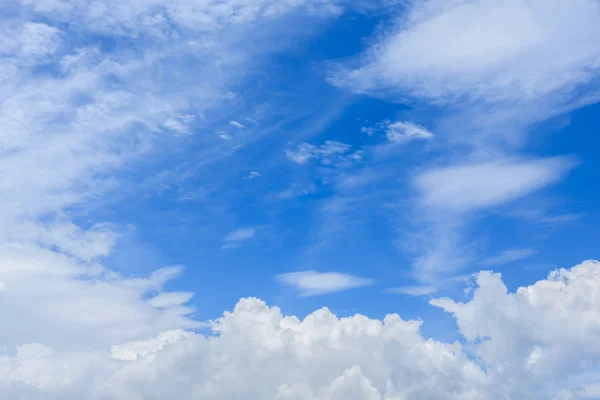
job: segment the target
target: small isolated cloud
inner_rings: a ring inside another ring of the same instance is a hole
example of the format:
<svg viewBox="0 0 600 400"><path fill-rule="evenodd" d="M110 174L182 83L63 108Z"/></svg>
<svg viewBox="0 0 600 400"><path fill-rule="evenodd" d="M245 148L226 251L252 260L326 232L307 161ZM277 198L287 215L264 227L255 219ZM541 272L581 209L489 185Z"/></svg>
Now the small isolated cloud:
<svg viewBox="0 0 600 400"><path fill-rule="evenodd" d="M555 157L551 158L523 160L507 159L479 164L468 164L436 169L425 172L416 178L415 184L421 195L421 201L426 206L455 211L463 211L486 208L508 202L540 189L558 180L568 172L575 164L571 158L565 157Z"/></svg>
<svg viewBox="0 0 600 400"><path fill-rule="evenodd" d="M372 136L376 131L376 129L372 127L361 127L361 133L365 133L369 136Z"/></svg>
<svg viewBox="0 0 600 400"><path fill-rule="evenodd" d="M373 284L373 280L344 273L328 272L321 272L311 270L305 271L278 275L276 278L281 284L295 287L299 291L301 296L313 296L343 291L355 288L367 286Z"/></svg>
<svg viewBox="0 0 600 400"><path fill-rule="evenodd" d="M499 255L487 258L482 261L482 265L489 266L496 266L506 264L508 264L528 258L536 254L538 252L534 249L528 248L523 248L519 249L511 249L503 251Z"/></svg>
<svg viewBox="0 0 600 400"><path fill-rule="evenodd" d="M256 232L256 228L241 228L227 234L223 239L224 245L221 247L226 248L231 248L240 247L241 243L250 239L254 237Z"/></svg>
<svg viewBox="0 0 600 400"><path fill-rule="evenodd" d="M407 286L403 287L400 287L388 289L387 292L393 294L400 294L412 296L425 296L430 295L436 292L436 288L429 286Z"/></svg>
<svg viewBox="0 0 600 400"><path fill-rule="evenodd" d="M230 124L238 128L245 128L246 126L237 121L233 120L229 121Z"/></svg>
<svg viewBox="0 0 600 400"><path fill-rule="evenodd" d="M386 136L389 141L393 143L404 144L416 140L430 140L434 138L433 134L425 128L419 125L406 121L398 121L388 125L386 131Z"/></svg>
<svg viewBox="0 0 600 400"><path fill-rule="evenodd" d="M251 180L255 178L260 177L261 175L259 172L255 171L251 171L245 179Z"/></svg>
<svg viewBox="0 0 600 400"><path fill-rule="evenodd" d="M285 153L287 158L291 161L297 164L303 164L309 160L315 158L324 159L330 156L344 154L350 151L351 147L350 145L337 141L331 140L327 140L323 145L317 146L307 143L303 143L299 145L294 149L286 149Z"/></svg>
<svg viewBox="0 0 600 400"><path fill-rule="evenodd" d="M362 127L361 132L371 136L378 132L384 132L390 144L405 144L412 141L428 141L433 139L436 136L426 128L422 126L409 121L398 121L392 122L389 120L384 120L379 122L373 127Z"/></svg>

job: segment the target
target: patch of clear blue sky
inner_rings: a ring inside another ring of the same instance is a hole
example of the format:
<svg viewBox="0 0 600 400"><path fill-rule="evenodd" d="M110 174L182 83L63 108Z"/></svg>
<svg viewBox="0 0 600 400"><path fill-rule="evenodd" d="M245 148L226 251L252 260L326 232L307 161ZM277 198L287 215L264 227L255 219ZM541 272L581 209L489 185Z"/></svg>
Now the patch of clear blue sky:
<svg viewBox="0 0 600 400"><path fill-rule="evenodd" d="M395 311L405 318L422 318L427 321L423 328L425 335L448 339L456 338L452 320L423 299L386 294L383 289L414 283L410 277L411 256L397 246L398 232L410 235L411 226L381 205L390 202L401 204L408 196L411 167L426 165L436 155L419 145L409 146L378 170L390 173L359 206L335 220L344 228L323 237L320 233L325 222L320 209L335 196L334 190L314 177L321 173L316 161L300 167L285 159L285 149L305 141L319 146L326 140L337 140L351 145L354 150L382 142L381 132L372 137L360 132L361 126L372 126L380 120L402 118L433 126L437 112L345 93L325 83L327 62L357 54L365 47L362 39L369 36L381 21L377 16L358 15L339 19L270 58L249 83L235 89L241 100L216 116L208 113L204 122L198 124L196 135L166 138L161 154L140 162L136 168L124 172L125 179L144 182L141 190L124 189L112 202L80 212L79 223L107 221L137 229L124 235L107 265L126 274L142 274L166 265L179 264L187 266L184 276L170 284L170 289L196 292L193 303L200 319L214 318L237 302L240 297L255 296L281 307L284 312L301 316L325 305L340 316L359 313L378 318ZM598 257L600 179L600 162L597 156L600 106L591 106L536 127L526 150L536 156L574 154L583 162L565 180L545 191L543 197L530 196L515 205L479 215L470 228L466 240L474 240L490 257L510 248L532 248L538 252L530 258L493 269L500 271L511 290L545 276L552 268L572 266L584 259ZM376 279L374 286L304 299L276 284L273 275L308 269L350 273ZM203 166L207 136L216 137L218 132L249 135L247 145L229 156ZM256 227L256 236L234 249L221 249L226 233L243 227ZM284 200L275 197L292 184L316 184L315 193ZM354 172L370 168L367 160L349 169ZM99 38L104 47L128 45ZM529 210L528 217L514 215L514 209ZM261 176L251 180L245 179L251 171L259 171ZM237 120L247 128L235 128L228 120ZM563 223L543 218L564 215ZM152 179L169 170L165 179ZM193 73L185 78L193 83ZM575 218L576 214L585 214L585 218ZM470 272L483 266L473 265Z"/></svg>

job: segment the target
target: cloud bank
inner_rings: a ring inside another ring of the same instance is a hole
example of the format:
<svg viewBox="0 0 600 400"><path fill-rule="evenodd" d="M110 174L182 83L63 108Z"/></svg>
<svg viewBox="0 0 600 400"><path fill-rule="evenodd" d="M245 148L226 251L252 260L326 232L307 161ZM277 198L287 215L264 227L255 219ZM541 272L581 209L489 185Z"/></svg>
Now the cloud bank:
<svg viewBox="0 0 600 400"><path fill-rule="evenodd" d="M600 377L594 366L600 362L600 303L600 262L588 261L569 269L558 270L533 285L509 293L499 275L488 272L478 274L472 297L462 304L445 298L430 301L454 316L466 343L447 343L424 338L420 331L423 321L405 320L394 314L379 320L358 315L339 319L324 307L301 320L294 316L284 316L279 309L254 298L241 299L234 310L211 323L213 333L208 335L171 331L143 340L124 342L112 347L86 351L74 347L58 351L39 343L21 345L14 355L0 355L0 387L7 398L47 399L161 399L175 397L182 399L236 399L242 396L265 399L347 400L438 399L588 399L594 396L594 385ZM37 339L44 341L44 332Z"/></svg>

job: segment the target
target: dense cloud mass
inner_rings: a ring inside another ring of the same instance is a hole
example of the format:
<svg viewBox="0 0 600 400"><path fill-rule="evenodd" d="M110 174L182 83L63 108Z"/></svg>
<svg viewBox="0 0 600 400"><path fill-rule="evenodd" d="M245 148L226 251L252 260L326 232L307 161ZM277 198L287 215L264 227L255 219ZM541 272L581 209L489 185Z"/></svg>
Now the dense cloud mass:
<svg viewBox="0 0 600 400"><path fill-rule="evenodd" d="M294 316L284 316L279 309L254 298L241 299L233 310L211 324L212 334L195 334L178 328L145 339L107 345L81 347L77 337L57 351L46 345L46 332L38 331L34 342L20 344L14 352L0 356L0 386L3 399L218 399L254 398L259 399L337 399L341 400L410 399L465 399L594 398L594 370L600 359L600 262L588 261L572 268L555 271L546 279L512 293L508 292L499 275L488 272L478 274L476 287L467 303L457 303L449 299L434 299L431 303L453 314L466 343L446 343L424 338L420 332L421 321L407 321L394 314L378 320L359 315L339 319L327 309L318 310L301 320ZM72 332L85 328L84 322L71 315L68 327ZM0 305L6 311L13 285L8 283ZM122 290L122 281L106 283L107 290ZM79 294L79 301L90 301L95 293ZM96 314L107 305L98 304L88 309Z"/></svg>

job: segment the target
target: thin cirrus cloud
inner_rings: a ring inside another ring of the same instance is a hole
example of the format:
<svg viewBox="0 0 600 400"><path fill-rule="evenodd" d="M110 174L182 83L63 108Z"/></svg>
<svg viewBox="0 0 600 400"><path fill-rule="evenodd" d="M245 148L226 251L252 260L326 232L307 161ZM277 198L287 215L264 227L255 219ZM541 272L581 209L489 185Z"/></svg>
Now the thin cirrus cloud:
<svg viewBox="0 0 600 400"><path fill-rule="evenodd" d="M521 248L517 249L511 249L503 251L498 255L486 258L481 261L481 264L485 266L495 266L513 263L519 261L524 260L533 256L537 254L537 250L530 248Z"/></svg>
<svg viewBox="0 0 600 400"><path fill-rule="evenodd" d="M412 296L425 296L433 294L438 290L432 286L407 286L405 287L401 287L393 288L386 290L387 293L394 294L400 294Z"/></svg>
<svg viewBox="0 0 600 400"><path fill-rule="evenodd" d="M282 274L275 277L280 284L293 287L299 291L300 295L306 297L338 292L371 285L375 282L371 279L355 276L350 274L334 272L321 272L311 270L305 271Z"/></svg>
<svg viewBox="0 0 600 400"><path fill-rule="evenodd" d="M247 227L245 228L240 228L233 231L229 233L223 237L223 248L232 248L239 247L242 243L247 241L251 239L255 236L256 232L256 228L252 227Z"/></svg>
<svg viewBox="0 0 600 400"><path fill-rule="evenodd" d="M420 201L424 206L459 212L482 209L503 204L531 193L559 180L575 165L575 161L568 157L557 157L553 158L523 160L513 159L506 159L478 164L457 165L425 171L415 179L415 184L420 196Z"/></svg>

